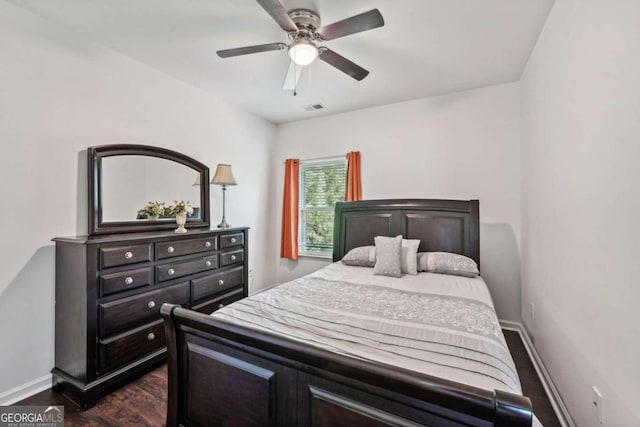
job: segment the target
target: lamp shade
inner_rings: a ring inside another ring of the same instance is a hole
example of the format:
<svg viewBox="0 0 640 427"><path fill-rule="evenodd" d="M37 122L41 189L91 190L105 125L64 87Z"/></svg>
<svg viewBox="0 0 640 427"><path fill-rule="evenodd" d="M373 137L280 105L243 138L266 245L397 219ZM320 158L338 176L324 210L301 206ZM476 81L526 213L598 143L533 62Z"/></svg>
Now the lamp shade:
<svg viewBox="0 0 640 427"><path fill-rule="evenodd" d="M215 174L210 184L223 185L238 185L234 178L231 169L231 165L225 164L218 164L216 170Z"/></svg>
<svg viewBox="0 0 640 427"><path fill-rule="evenodd" d="M194 182L192 185L193 186L199 186L201 182L200 181L200 174L197 174Z"/></svg>

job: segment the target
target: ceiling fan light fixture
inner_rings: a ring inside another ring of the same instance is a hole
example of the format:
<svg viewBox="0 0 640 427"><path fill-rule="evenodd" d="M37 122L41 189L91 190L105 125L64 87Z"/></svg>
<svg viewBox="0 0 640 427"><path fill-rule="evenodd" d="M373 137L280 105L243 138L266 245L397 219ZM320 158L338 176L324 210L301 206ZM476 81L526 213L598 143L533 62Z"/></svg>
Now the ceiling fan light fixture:
<svg viewBox="0 0 640 427"><path fill-rule="evenodd" d="M314 43L309 40L304 38L300 38L292 43L289 47L288 53L292 61L301 66L305 66L310 64L317 58L319 53L317 47Z"/></svg>

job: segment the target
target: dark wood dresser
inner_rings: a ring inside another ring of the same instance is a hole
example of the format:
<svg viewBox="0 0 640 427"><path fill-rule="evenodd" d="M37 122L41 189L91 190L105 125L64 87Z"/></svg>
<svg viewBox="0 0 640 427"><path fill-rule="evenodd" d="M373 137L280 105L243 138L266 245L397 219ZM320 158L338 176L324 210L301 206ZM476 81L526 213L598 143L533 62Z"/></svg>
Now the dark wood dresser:
<svg viewBox="0 0 640 427"><path fill-rule="evenodd" d="M163 303L173 303L201 312L210 313L223 306L248 296L248 228L231 228L222 230L190 230L185 235L167 231L87 237L55 238L56 250L55 363L53 371L54 388L65 392L85 408L92 407L100 396L138 373L163 361L166 353L164 327L158 311Z"/></svg>

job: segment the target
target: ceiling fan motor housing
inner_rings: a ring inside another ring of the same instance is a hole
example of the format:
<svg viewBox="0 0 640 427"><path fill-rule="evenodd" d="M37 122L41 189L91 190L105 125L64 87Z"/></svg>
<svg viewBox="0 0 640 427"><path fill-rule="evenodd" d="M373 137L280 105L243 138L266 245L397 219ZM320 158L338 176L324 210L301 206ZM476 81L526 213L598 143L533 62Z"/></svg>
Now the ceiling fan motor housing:
<svg viewBox="0 0 640 427"><path fill-rule="evenodd" d="M321 23L320 17L315 13L309 10L303 9L296 9L289 12L288 14L293 21L299 29L299 30L308 32L315 35L316 29L320 27Z"/></svg>
<svg viewBox="0 0 640 427"><path fill-rule="evenodd" d="M322 41L316 32L320 24L320 17L312 11L304 9L295 9L288 13L289 16L298 28L298 31L289 33L289 37L294 41L288 46L288 53L294 63L303 66L308 65L316 59L320 52L314 41Z"/></svg>

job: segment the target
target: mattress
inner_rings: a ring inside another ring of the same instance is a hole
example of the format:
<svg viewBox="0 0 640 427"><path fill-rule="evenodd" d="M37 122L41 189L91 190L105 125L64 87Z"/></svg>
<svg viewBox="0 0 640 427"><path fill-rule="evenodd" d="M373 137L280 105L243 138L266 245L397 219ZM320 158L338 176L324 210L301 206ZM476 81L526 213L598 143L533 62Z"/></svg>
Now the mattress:
<svg viewBox="0 0 640 427"><path fill-rule="evenodd" d="M373 275L373 268L345 266L338 261L316 272L236 302L215 312L212 316L225 321L281 335L307 344L352 357L384 363L493 391L495 389L522 394L518 375L501 330L489 291L483 279L431 273L422 273L394 278Z"/></svg>

